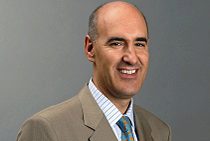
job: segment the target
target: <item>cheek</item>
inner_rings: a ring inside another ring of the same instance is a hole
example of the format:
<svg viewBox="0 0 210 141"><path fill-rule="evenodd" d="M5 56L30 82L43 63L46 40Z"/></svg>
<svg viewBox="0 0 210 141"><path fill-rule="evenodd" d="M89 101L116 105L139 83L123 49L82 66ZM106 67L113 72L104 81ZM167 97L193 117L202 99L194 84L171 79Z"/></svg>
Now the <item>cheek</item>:
<svg viewBox="0 0 210 141"><path fill-rule="evenodd" d="M104 65L106 65L111 66L111 67L115 65L119 62L120 58L120 54L118 52L110 51L112 50L107 50L103 52L107 52L105 53L100 54L101 58L99 59L102 59L98 61L102 61L103 60Z"/></svg>
<svg viewBox="0 0 210 141"><path fill-rule="evenodd" d="M105 75L110 75L108 74L112 73L114 66L114 59L113 59L114 57L107 53L99 53L101 54L97 54L95 64L97 69L101 71L100 72L104 74Z"/></svg>
<svg viewBox="0 0 210 141"><path fill-rule="evenodd" d="M144 56L143 58L145 65L148 65L149 61L149 56Z"/></svg>
<svg viewBox="0 0 210 141"><path fill-rule="evenodd" d="M138 57L142 64L144 65L148 65L149 61L149 53L147 52L143 52L139 54Z"/></svg>

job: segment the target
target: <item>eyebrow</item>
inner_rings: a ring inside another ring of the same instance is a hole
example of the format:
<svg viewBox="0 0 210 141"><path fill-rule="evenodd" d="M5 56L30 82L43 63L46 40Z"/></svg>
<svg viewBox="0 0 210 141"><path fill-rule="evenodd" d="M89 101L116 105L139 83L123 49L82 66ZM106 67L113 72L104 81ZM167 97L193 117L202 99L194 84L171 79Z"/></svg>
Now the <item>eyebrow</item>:
<svg viewBox="0 0 210 141"><path fill-rule="evenodd" d="M127 40L121 37L110 37L107 42L108 43L112 42L113 41L125 41ZM147 38L143 37L138 37L134 40L137 41L142 41L146 43L148 42Z"/></svg>
<svg viewBox="0 0 210 141"><path fill-rule="evenodd" d="M146 44L148 42L147 38L143 37L139 37L134 40L136 41L144 41Z"/></svg>
<svg viewBox="0 0 210 141"><path fill-rule="evenodd" d="M112 42L113 41L125 41L125 39L120 37L110 37L107 42L108 43Z"/></svg>

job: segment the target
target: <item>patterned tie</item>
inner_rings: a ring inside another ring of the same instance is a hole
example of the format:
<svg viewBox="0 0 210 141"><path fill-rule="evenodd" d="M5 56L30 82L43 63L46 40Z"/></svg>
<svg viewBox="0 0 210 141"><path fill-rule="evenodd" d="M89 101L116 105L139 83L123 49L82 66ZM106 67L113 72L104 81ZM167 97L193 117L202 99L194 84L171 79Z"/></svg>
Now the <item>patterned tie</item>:
<svg viewBox="0 0 210 141"><path fill-rule="evenodd" d="M122 132L121 137L121 141L134 141L134 138L132 133L131 122L129 118L125 116L122 116L118 122L117 123L117 124L121 130Z"/></svg>

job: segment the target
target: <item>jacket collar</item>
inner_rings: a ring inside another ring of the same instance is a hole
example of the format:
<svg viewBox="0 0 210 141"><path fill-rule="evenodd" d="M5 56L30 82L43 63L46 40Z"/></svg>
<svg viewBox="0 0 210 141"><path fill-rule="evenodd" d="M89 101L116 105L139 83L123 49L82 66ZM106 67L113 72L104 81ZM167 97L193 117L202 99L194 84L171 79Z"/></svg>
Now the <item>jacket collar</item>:
<svg viewBox="0 0 210 141"><path fill-rule="evenodd" d="M154 141L154 137L152 135L152 131L147 119L146 118L142 113L142 109L138 109L140 108L138 107L135 105L134 104L134 108L135 114L134 112L135 117L135 121L136 125L137 133L140 138L141 141Z"/></svg>
<svg viewBox="0 0 210 141"><path fill-rule="evenodd" d="M87 85L80 91L79 96L79 98L82 106L83 114L84 125L90 129L91 131L92 129L92 133L90 136L90 140L93 141L99 141L97 140L104 141L108 141L106 140L113 141L117 141L117 139L113 132L111 127L110 127L108 122L103 113L100 109L93 97L88 88Z"/></svg>

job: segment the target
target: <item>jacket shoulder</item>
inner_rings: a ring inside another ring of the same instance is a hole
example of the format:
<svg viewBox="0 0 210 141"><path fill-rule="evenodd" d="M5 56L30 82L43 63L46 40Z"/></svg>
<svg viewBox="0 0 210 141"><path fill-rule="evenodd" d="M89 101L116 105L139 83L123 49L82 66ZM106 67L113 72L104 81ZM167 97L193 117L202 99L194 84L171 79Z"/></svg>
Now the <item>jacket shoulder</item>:
<svg viewBox="0 0 210 141"><path fill-rule="evenodd" d="M139 121L145 126L148 126L151 130L152 131L151 134L156 138L163 138L161 137L167 138L167 141L170 141L171 139L171 129L169 125L163 121L158 117L152 113L145 109L137 105L135 105L135 112Z"/></svg>
<svg viewBox="0 0 210 141"><path fill-rule="evenodd" d="M137 105L135 105L135 111L137 115L141 115L142 118L142 116L148 121L153 122L157 124L160 124L162 126L167 126L167 124L161 120L161 119L151 112L150 112L147 110Z"/></svg>
<svg viewBox="0 0 210 141"><path fill-rule="evenodd" d="M42 117L48 119L48 120L56 118L63 117L65 115L74 115L75 111L77 114L78 112L79 111L81 106L79 105L81 105L78 98L78 95L75 96L65 101L52 106L48 107L41 111L33 115L31 118Z"/></svg>
<svg viewBox="0 0 210 141"><path fill-rule="evenodd" d="M85 86L77 95L65 101L55 105L49 107L35 114L31 117L26 120L20 129L17 137L17 141L47 141L68 140L78 140L81 138L86 138L86 135L87 136L90 131L86 127L83 120L84 118L81 100L81 95L86 95L84 94L89 92ZM80 136L80 132L81 132L88 133Z"/></svg>

